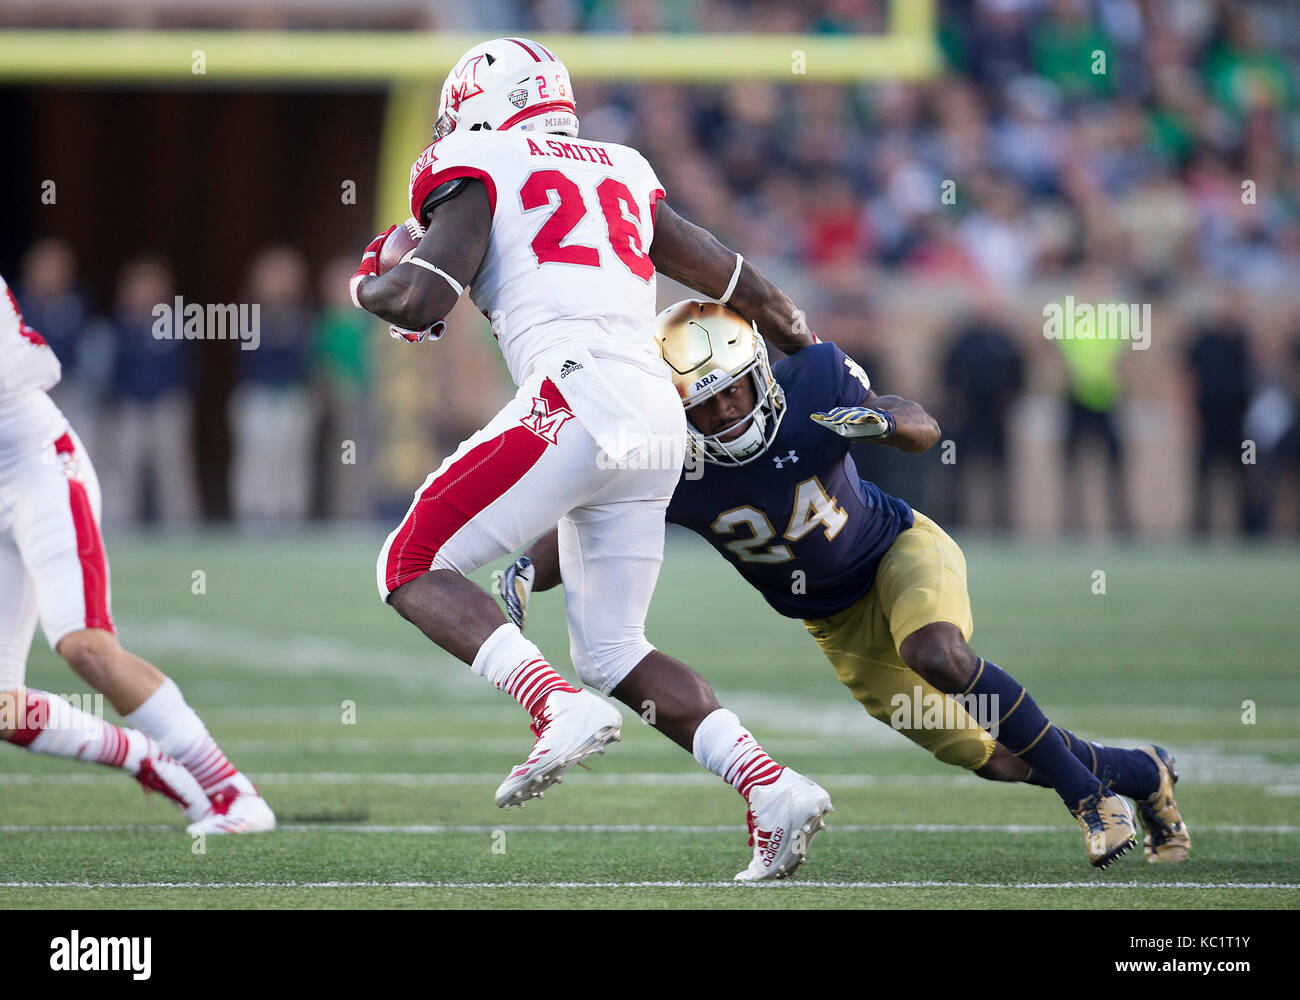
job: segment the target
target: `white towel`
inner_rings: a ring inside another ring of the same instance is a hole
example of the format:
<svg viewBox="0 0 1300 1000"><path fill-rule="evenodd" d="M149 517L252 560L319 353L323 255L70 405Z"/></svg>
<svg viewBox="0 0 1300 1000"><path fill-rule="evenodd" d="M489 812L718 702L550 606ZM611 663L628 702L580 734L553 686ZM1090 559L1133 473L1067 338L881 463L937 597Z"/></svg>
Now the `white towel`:
<svg viewBox="0 0 1300 1000"><path fill-rule="evenodd" d="M555 385L568 403L575 416L595 439L601 450L616 465L627 464L630 457L650 446L652 432L648 421L624 399L600 370L601 363L583 346L569 345L542 358L538 367Z"/></svg>

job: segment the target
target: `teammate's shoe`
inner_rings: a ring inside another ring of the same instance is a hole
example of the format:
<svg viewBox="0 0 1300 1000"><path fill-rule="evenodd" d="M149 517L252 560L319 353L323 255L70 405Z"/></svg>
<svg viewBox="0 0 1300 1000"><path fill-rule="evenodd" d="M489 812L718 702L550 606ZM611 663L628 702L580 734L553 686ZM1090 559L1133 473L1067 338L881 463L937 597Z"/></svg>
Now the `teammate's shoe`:
<svg viewBox="0 0 1300 1000"><path fill-rule="evenodd" d="M158 792L175 802L189 821L200 820L210 812L209 800L196 780L182 764L166 754L147 735L140 733L147 742L147 750L134 777L143 787L147 793Z"/></svg>
<svg viewBox="0 0 1300 1000"><path fill-rule="evenodd" d="M1136 842L1136 822L1133 809L1127 799L1107 790L1103 790L1082 800L1072 812L1084 833L1089 861L1093 866L1104 869L1120 856L1132 849Z"/></svg>
<svg viewBox="0 0 1300 1000"><path fill-rule="evenodd" d="M604 753L607 745L620 740L622 716L612 704L584 690L573 692L555 690L548 695L531 728L536 738L532 751L527 760L514 768L497 789L495 799L498 806L506 808L543 795L545 790L559 781L567 769L594 753Z"/></svg>
<svg viewBox="0 0 1300 1000"><path fill-rule="evenodd" d="M522 631L525 626L527 606L535 579L536 570L530 558L522 555L505 571L502 587L502 594L508 617L513 624Z"/></svg>
<svg viewBox="0 0 1300 1000"><path fill-rule="evenodd" d="M748 867L733 878L738 881L754 881L787 877L806 861L808 846L819 831L826 828L825 817L833 810L829 794L813 781L786 767L774 782L753 789L750 794L750 808L747 818L751 833L750 844L755 852Z"/></svg>
<svg viewBox="0 0 1300 1000"><path fill-rule="evenodd" d="M1182 862L1186 860L1190 851L1190 837L1173 796L1173 787L1179 778L1174 759L1166 750L1157 746L1146 746L1139 748L1153 758L1159 772L1160 782L1156 791L1145 800L1135 802L1137 814L1144 831L1144 852L1148 863Z"/></svg>
<svg viewBox="0 0 1300 1000"><path fill-rule="evenodd" d="M275 815L256 788L247 778L240 774L212 793L210 797L211 811L206 817L189 825L186 831L191 834L243 834L273 831L276 824Z"/></svg>

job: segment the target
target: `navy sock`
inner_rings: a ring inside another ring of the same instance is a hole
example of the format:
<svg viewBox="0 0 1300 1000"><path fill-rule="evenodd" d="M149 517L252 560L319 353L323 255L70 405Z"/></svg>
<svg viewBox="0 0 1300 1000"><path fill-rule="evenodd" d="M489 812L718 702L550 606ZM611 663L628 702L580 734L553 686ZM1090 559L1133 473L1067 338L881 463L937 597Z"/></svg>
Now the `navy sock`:
<svg viewBox="0 0 1300 1000"><path fill-rule="evenodd" d="M1060 730L1053 726L1022 685L993 663L980 659L971 682L962 694L988 699L988 704L995 707L998 726L995 738L1029 765L1033 773L1042 776L1045 785L1053 788L1072 811L1083 798L1098 792L1099 781L1070 750Z"/></svg>
<svg viewBox="0 0 1300 1000"><path fill-rule="evenodd" d="M1155 761L1143 751L1115 748L1084 740L1066 729L1057 727L1070 750L1078 760L1104 783L1108 781L1115 792L1134 799L1145 799L1156 791L1159 781L1159 772Z"/></svg>

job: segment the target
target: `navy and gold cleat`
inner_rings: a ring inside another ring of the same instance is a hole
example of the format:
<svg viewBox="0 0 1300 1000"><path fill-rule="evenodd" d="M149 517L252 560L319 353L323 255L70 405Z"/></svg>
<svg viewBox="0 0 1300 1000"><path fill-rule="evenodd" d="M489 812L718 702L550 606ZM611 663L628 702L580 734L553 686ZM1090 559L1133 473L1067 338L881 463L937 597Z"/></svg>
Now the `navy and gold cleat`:
<svg viewBox="0 0 1300 1000"><path fill-rule="evenodd" d="M1181 862L1186 860L1190 851L1190 835L1182 819L1173 795L1173 788L1179 776L1175 768L1175 760L1166 750L1157 746L1145 746L1140 749L1154 759L1160 776L1159 787L1147 799L1136 802L1137 814L1144 831L1144 850L1147 863Z"/></svg>
<svg viewBox="0 0 1300 1000"><path fill-rule="evenodd" d="M1104 869L1117 858L1131 850L1136 845L1136 822L1133 809L1128 800L1110 791L1103 790L1082 800L1072 814L1084 831L1087 851L1091 865Z"/></svg>

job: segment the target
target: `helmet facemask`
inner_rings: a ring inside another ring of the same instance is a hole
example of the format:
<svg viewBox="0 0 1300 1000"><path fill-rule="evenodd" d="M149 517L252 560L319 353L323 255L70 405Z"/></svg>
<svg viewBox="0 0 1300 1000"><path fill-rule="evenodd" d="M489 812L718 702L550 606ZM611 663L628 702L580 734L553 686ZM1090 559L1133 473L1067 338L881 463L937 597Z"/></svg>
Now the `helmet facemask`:
<svg viewBox="0 0 1300 1000"><path fill-rule="evenodd" d="M759 458L774 441L785 412L784 394L772 373L765 346L761 338L755 337L755 358L747 365L727 378L708 385L708 391L690 399L685 406L689 438L697 453L705 461L722 466L742 466ZM711 434L704 434L689 420L691 410L722 392L745 377L749 377L755 393L755 404L748 414ZM748 422L748 426L737 436L729 440L723 438Z"/></svg>

